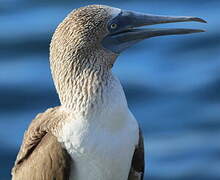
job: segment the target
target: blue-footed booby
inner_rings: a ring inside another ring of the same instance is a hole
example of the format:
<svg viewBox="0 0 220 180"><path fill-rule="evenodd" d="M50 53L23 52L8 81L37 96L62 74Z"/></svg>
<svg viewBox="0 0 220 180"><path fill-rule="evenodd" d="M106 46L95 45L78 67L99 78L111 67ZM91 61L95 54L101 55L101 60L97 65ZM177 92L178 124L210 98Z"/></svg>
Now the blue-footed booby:
<svg viewBox="0 0 220 180"><path fill-rule="evenodd" d="M191 21L206 22L198 17L176 17L145 14L120 9L102 5L90 5L72 11L57 28L52 38L50 49L50 65L53 79L61 104L60 106L51 108L40 114L33 120L24 135L24 139L17 157L12 173L12 180L143 180L144 172L144 148L142 135L137 122L128 107L125 95L122 87L119 81L113 74L111 70L114 63L119 54L129 47L144 39L156 36L202 32L204 30L192 29L158 29L138 28L144 26L165 23Z"/></svg>

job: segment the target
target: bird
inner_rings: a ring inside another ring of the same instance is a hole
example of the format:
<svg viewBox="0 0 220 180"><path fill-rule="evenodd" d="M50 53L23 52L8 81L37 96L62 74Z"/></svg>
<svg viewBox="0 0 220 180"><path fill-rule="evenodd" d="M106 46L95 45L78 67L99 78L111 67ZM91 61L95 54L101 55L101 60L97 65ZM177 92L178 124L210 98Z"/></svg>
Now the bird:
<svg viewBox="0 0 220 180"><path fill-rule="evenodd" d="M125 50L142 40L157 36L195 33L205 31L200 29L166 29L146 28L146 26L164 23L183 22L188 21L207 22L201 18L188 16L167 16L147 14L128 10L124 10L104 5L89 5L74 10L68 14L66 18L59 24L55 31L50 44L50 67L55 87L59 97L60 102L59 106L47 109L45 112L39 114L34 118L25 132L23 140L12 171L12 180L19 180L135 180L143 180L145 167L144 150L144 142L142 133L139 124L129 109L123 88L119 80L112 72L113 66L118 56Z"/></svg>

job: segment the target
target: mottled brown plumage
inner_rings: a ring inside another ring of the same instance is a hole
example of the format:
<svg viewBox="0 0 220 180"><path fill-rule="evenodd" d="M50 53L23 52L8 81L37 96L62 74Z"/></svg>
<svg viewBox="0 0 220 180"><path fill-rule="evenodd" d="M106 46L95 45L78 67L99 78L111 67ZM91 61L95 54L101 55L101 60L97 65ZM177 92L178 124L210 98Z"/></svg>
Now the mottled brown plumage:
<svg viewBox="0 0 220 180"><path fill-rule="evenodd" d="M71 164L72 162L70 157L67 152L57 140L57 133L58 127L62 125L62 120L65 119L68 114L61 113L59 109L61 107L49 108L46 112L39 115L33 120L28 129L25 133L22 145L18 154L13 171L12 169L13 180L31 180L38 179L47 180L51 179L64 180L68 180Z"/></svg>
<svg viewBox="0 0 220 180"><path fill-rule="evenodd" d="M57 28L53 36L50 47L50 62L51 70L55 85L62 105L67 108L70 108L78 112L83 110L86 115L90 107L94 105L89 102L98 103L99 99L96 98L102 96L102 90L111 76L111 72L110 71L118 55L104 49L101 44L101 40L107 33L107 20L111 17L106 6L96 5L83 7L73 11L63 20ZM88 102L88 99L93 99L92 101ZM86 108L78 108L80 107L88 107Z"/></svg>

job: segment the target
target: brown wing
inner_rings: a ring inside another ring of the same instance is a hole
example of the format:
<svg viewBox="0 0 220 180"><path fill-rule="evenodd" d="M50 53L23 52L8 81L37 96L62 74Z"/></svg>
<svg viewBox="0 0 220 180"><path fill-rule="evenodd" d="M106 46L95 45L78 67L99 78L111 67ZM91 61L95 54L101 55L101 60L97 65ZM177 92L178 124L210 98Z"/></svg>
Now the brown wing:
<svg viewBox="0 0 220 180"><path fill-rule="evenodd" d="M136 148L133 156L132 163L129 175L128 180L143 180L144 176L145 161L144 160L144 145L143 136L140 128L139 131L139 142Z"/></svg>
<svg viewBox="0 0 220 180"><path fill-rule="evenodd" d="M57 140L57 138L51 133L54 126L58 124L59 120L65 116L59 112L59 108L54 108L48 110L44 113L37 116L32 122L27 132L25 133L23 142L15 163L15 165L12 171L12 179L15 180L68 180L69 176L71 163L71 159L69 155L65 149L61 145Z"/></svg>

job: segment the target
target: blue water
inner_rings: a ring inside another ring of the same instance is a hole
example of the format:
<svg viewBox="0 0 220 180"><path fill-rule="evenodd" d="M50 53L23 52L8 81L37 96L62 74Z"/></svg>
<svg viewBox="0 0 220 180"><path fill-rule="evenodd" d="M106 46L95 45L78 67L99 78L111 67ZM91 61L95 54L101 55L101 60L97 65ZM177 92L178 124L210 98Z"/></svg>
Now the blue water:
<svg viewBox="0 0 220 180"><path fill-rule="evenodd" d="M220 77L220 0L188 0L184 1L172 0L125 1L121 0L108 1L99 0L91 3L105 4L117 7L150 13L176 15L185 15L198 16L207 20L209 24L185 23L161 25L156 27L168 27L201 28L206 29L207 33L180 36L160 37L146 40L128 50L121 55L114 67L114 71L120 79L124 87L130 108L139 122L144 132L146 153L146 180L215 180L220 179ZM48 47L53 32L60 21L74 8L90 4L92 1L82 1L16 0L0 0L0 7L0 126L0 180L10 180L10 171L21 143L24 131L32 119L39 113L50 107L58 105L59 103L50 74L48 60Z"/></svg>

